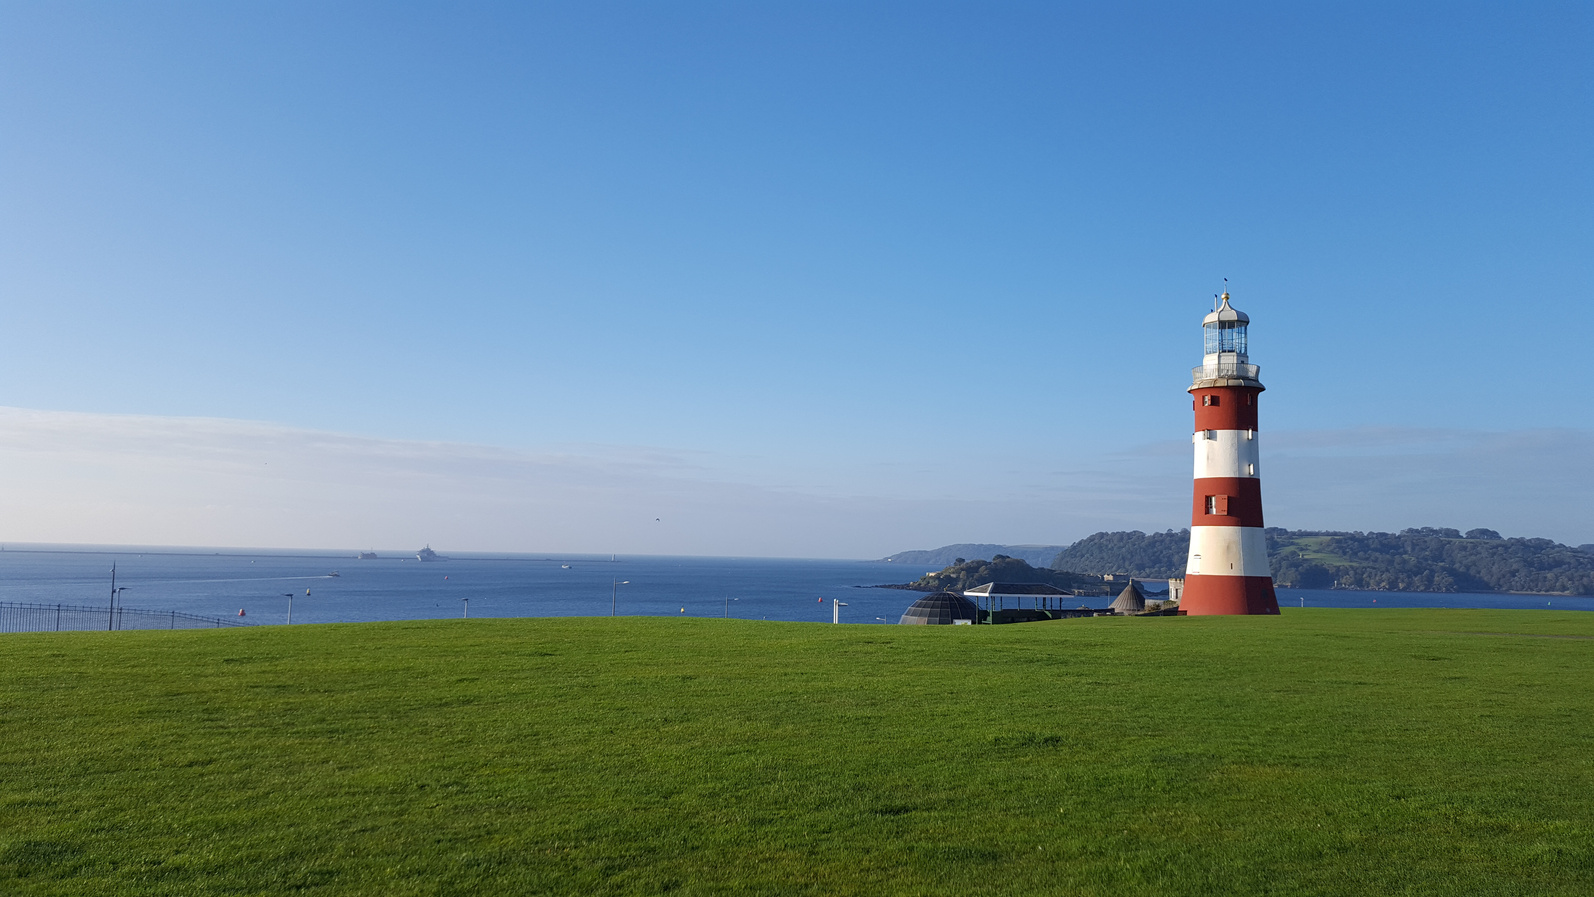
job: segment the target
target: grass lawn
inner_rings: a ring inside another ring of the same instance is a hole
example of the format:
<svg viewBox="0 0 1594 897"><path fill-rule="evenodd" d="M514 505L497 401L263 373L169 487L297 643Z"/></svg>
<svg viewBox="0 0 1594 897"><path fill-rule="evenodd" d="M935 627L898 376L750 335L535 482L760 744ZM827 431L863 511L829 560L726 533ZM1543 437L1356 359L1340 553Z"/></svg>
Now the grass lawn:
<svg viewBox="0 0 1594 897"><path fill-rule="evenodd" d="M1088 619L994 627L843 626L665 618L472 620L212 630L0 636L0 894L997 894L1594 894L1594 614L1546 611L1288 610L1279 618Z"/></svg>

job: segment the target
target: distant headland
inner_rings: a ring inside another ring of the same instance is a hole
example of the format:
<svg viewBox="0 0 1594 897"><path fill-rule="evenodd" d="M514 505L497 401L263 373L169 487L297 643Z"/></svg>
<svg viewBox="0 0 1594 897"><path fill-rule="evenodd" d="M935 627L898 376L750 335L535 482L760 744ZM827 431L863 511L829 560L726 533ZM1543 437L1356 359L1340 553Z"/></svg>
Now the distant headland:
<svg viewBox="0 0 1594 897"><path fill-rule="evenodd" d="M942 567L955 563L959 559L983 558L988 559L1001 555L1022 560L1037 567L1048 567L1066 545L1005 545L978 543L960 543L929 550L916 550L902 551L882 559L886 562L922 566Z"/></svg>
<svg viewBox="0 0 1594 897"><path fill-rule="evenodd" d="M1505 538L1489 529L1409 528L1397 533L1295 530L1273 527L1264 530L1274 584L1289 588L1432 592L1507 592L1594 595L1594 543L1573 547L1542 538ZM1150 579L1183 577L1189 544L1189 530L1157 532L1099 532L1057 550L1046 560L1035 553L1050 546L1007 546L966 543L925 551L898 552L884 561L951 567L1000 555L1035 566L1037 576L1055 575L1057 582L1047 578L1004 581L1040 581L1077 590L1107 573ZM924 588L932 577L926 576L907 587Z"/></svg>

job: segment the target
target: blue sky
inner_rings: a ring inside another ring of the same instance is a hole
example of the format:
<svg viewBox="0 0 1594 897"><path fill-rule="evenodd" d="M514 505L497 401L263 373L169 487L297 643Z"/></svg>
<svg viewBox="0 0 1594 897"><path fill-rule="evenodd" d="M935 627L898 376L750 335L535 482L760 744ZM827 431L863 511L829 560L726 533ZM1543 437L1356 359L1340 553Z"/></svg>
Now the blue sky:
<svg viewBox="0 0 1594 897"><path fill-rule="evenodd" d="M0 3L0 407L0 539L392 548L430 540L461 549L867 556L955 541L1066 542L1099 529L1179 527L1188 515L1188 367L1199 362L1199 320L1224 277L1252 319L1253 360L1263 367L1264 491L1270 524L1361 529L1444 524L1594 543L1593 329L1594 14L1586 4L350 4L86 4Z"/></svg>

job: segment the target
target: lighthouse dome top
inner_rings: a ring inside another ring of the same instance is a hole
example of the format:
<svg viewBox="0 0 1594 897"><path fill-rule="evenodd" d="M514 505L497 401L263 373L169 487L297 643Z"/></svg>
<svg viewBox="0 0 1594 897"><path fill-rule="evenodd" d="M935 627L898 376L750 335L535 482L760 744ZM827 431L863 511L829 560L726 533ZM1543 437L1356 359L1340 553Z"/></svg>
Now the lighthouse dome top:
<svg viewBox="0 0 1594 897"><path fill-rule="evenodd" d="M1206 325L1221 322L1233 322L1248 324L1249 318L1247 314L1234 308L1230 305L1230 298L1228 293L1224 292L1221 297L1221 306L1204 318L1203 324Z"/></svg>
<svg viewBox="0 0 1594 897"><path fill-rule="evenodd" d="M1217 386L1248 386L1260 388L1259 369L1248 361L1248 336L1249 316L1231 306L1229 293L1225 291L1221 296L1219 307L1204 317L1203 324L1203 365L1193 370L1193 389Z"/></svg>

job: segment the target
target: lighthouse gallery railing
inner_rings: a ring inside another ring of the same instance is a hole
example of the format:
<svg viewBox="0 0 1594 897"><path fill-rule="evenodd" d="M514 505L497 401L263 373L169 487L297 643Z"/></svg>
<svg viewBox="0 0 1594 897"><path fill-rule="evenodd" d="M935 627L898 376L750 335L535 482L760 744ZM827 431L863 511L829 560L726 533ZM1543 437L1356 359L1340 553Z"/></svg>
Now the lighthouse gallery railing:
<svg viewBox="0 0 1594 897"><path fill-rule="evenodd" d="M1198 383L1206 380L1227 379L1259 380L1259 373L1260 369L1258 365L1234 363L1221 363L1217 364L1199 366L1192 368L1192 381Z"/></svg>

